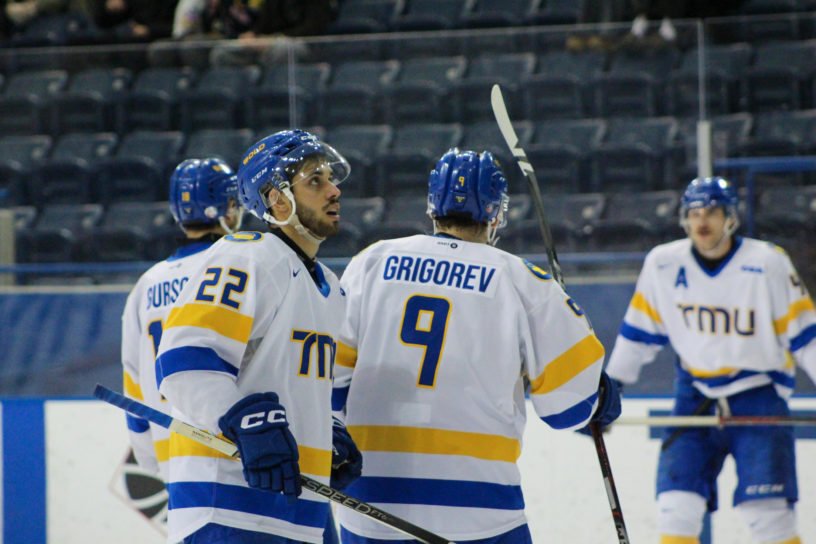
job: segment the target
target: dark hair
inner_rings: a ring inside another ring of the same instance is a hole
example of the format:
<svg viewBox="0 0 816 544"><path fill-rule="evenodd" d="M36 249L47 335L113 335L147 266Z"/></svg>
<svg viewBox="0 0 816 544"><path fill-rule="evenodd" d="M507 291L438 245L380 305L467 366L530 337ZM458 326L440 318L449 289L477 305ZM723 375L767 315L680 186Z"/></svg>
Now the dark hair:
<svg viewBox="0 0 816 544"><path fill-rule="evenodd" d="M472 230L474 234L479 234L488 227L486 223L475 221L469 215L466 217L451 215L442 217L438 217L434 219L438 226L443 229L449 229L454 228L466 230Z"/></svg>

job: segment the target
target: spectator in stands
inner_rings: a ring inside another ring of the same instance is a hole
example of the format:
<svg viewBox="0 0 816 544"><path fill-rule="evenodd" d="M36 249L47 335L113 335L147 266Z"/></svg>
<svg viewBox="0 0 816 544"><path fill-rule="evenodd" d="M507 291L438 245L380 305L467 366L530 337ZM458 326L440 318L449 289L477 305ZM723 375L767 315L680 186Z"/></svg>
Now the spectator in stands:
<svg viewBox="0 0 816 544"><path fill-rule="evenodd" d="M173 24L173 20L177 2L176 0L97 0L94 20L98 27L109 32L109 41L116 42L146 42L158 39L170 37Z"/></svg>
<svg viewBox="0 0 816 544"><path fill-rule="evenodd" d="M649 20L661 20L658 30L658 35L667 42L674 42L678 36L671 18L683 18L686 13L686 2L679 0L631 0L637 14L630 30L631 35L639 39L645 38L649 27Z"/></svg>
<svg viewBox="0 0 816 544"><path fill-rule="evenodd" d="M349 488L349 493L456 542L532 543L525 516L517 462L525 420L525 380L529 379L532 404L543 421L556 429L582 429L592 420L606 426L620 414L620 394L602 370L604 351L580 308L547 273L534 265L491 246L507 212L507 184L502 171L490 152L460 151L454 147L442 156L429 176L429 211L436 235L419 235L378 242L351 259L340 282L348 298L346 320L338 340L332 406L337 418L344 418L365 459L362 477ZM338 510L343 544L409 544L400 534L346 509Z"/></svg>
<svg viewBox="0 0 816 544"><path fill-rule="evenodd" d="M0 37L9 37L15 32L21 30L34 19L39 16L60 13L66 10L68 3L66 0L0 0L0 6L2 6L0 13Z"/></svg>
<svg viewBox="0 0 816 544"><path fill-rule="evenodd" d="M788 401L794 386L795 364L799 364L816 384L816 309L786 252L768 243L738 236L737 193L727 180L718 177L693 179L682 197L680 220L689 237L658 246L647 255L607 367L610 376L625 383L635 383L643 366L653 360L662 347L670 343L679 356L676 368L674 415L768 416L789 417ZM662 542L698 544L705 513L717 509L717 479L727 455L733 456L739 477L733 500L757 544L800 544L793 505L798 500L793 426L770 426L666 429L659 459L657 479L658 527Z"/></svg>

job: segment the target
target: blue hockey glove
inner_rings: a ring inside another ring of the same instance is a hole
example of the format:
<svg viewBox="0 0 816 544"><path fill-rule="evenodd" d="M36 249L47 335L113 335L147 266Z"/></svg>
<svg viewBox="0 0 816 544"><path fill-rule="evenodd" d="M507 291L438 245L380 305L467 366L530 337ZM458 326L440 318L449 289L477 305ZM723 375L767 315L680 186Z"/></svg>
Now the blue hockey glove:
<svg viewBox="0 0 816 544"><path fill-rule="evenodd" d="M299 456L297 444L289 428L284 407L279 403L277 394L270 392L252 394L237 402L219 420L219 426L225 437L233 441L239 449L243 466L244 477L250 487L285 493L288 503L293 504L301 491L300 473L298 462Z"/></svg>
<svg viewBox="0 0 816 544"><path fill-rule="evenodd" d="M344 424L337 418L333 418L333 426L332 431L333 435L332 468L330 482L331 487L342 491L344 489L360 476L362 471L362 455L347 430Z"/></svg>
<svg viewBox="0 0 816 544"><path fill-rule="evenodd" d="M600 423L601 428L606 427L619 417L621 412L621 395L620 388L617 381L610 378L605 371L602 371L599 387L599 401L598 406L590 421ZM577 430L577 432L591 436L589 425Z"/></svg>

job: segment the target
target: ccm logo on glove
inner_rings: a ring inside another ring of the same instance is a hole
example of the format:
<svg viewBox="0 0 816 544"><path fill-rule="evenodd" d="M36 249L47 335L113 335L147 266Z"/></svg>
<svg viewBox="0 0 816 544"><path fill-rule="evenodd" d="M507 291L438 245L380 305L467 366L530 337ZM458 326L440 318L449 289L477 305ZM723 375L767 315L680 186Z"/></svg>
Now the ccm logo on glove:
<svg viewBox="0 0 816 544"><path fill-rule="evenodd" d="M241 420L240 427L243 429L248 429L262 425L266 422L273 423L279 422L284 424L286 421L286 417L285 410L271 410L267 412L260 412L243 416Z"/></svg>

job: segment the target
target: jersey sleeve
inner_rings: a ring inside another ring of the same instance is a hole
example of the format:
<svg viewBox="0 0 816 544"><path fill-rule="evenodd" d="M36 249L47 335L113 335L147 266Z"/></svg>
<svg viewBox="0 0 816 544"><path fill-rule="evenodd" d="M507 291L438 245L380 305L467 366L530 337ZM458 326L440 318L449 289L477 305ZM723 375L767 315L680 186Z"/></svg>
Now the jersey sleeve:
<svg viewBox="0 0 816 544"><path fill-rule="evenodd" d="M613 378L625 383L634 383L638 378L642 367L654 360L657 354L669 341L665 325L658 311L656 291L659 287L654 278L655 265L654 254L650 253L647 257L636 285L635 292L627 309L613 348L606 371Z"/></svg>
<svg viewBox="0 0 816 544"><path fill-rule="evenodd" d="M778 259L778 267L773 272L774 283L771 287L774 324L774 330L782 346L790 352L794 359L808 374L813 382L816 383L816 309L805 285L802 281L789 258L781 248L777 248L779 252Z"/></svg>
<svg viewBox="0 0 816 544"><path fill-rule="evenodd" d="M141 379L139 370L141 337L143 332L139 314L139 305L143 298L143 290L142 283L140 280L128 296L122 318L121 359L123 370L123 390L125 395L141 402L145 401L141 386ZM155 474L160 472L150 425L147 420L128 413L126 417L126 421L130 443L135 457L139 465L144 469Z"/></svg>
<svg viewBox="0 0 816 544"><path fill-rule="evenodd" d="M579 305L562 290L548 274L530 263L525 263L532 273L532 279L528 278L519 287L524 290L521 296L532 303L525 310L529 338L523 350L524 363L530 382L530 398L538 416L550 426L557 429L577 429L586 425L597 407L599 383L604 357L604 348L593 332L586 315Z"/></svg>
<svg viewBox="0 0 816 544"><path fill-rule="evenodd" d="M256 316L257 301L262 297L268 301L281 300L280 289L269 276L271 272L258 265L254 260L228 252L223 251L212 251L205 264L191 277L171 309L165 325L156 363L156 373L161 393L193 423L213 432L219 432L218 418L243 396L238 390L236 382L248 344L252 338L263 336L261 324L272 315Z"/></svg>
<svg viewBox="0 0 816 544"><path fill-rule="evenodd" d="M335 359L332 399L332 410L335 417L344 420L345 406L357 358L358 337L362 294L366 282L365 267L365 252L353 258L345 269L340 282L343 290L346 294L346 312L337 345L337 351Z"/></svg>

